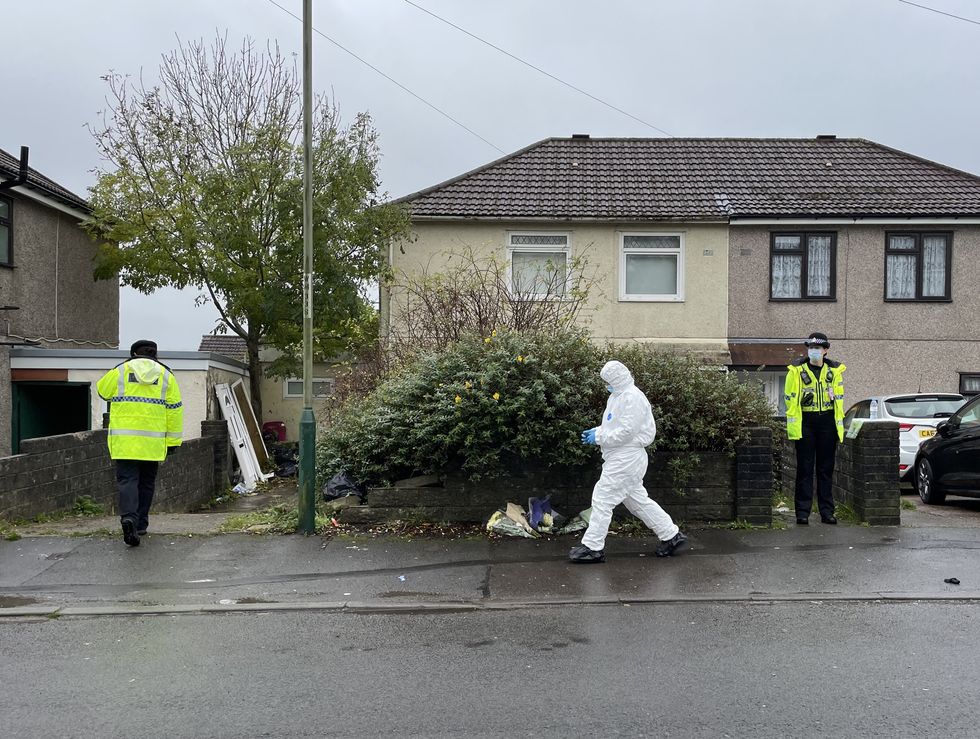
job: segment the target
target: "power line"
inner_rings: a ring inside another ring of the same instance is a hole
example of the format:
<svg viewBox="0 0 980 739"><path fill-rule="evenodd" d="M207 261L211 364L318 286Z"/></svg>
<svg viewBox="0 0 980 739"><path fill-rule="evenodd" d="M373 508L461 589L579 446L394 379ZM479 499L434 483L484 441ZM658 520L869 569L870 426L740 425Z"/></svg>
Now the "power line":
<svg viewBox="0 0 980 739"><path fill-rule="evenodd" d="M673 136L672 134L566 81L465 29L410 0L405 0L406 3L442 22L520 63L577 92L603 105L644 125L667 136Z"/></svg>
<svg viewBox="0 0 980 739"><path fill-rule="evenodd" d="M313 31L386 79L424 104L500 153L505 155L506 152L452 116L420 96L387 74L325 34L313 27ZM267 0L272 4L301 23L302 19L274 0Z"/></svg>
<svg viewBox="0 0 980 739"><path fill-rule="evenodd" d="M980 21L964 17L950 13L931 7L912 2L909 0L898 0L899 2L925 10L973 24L980 25Z"/></svg>

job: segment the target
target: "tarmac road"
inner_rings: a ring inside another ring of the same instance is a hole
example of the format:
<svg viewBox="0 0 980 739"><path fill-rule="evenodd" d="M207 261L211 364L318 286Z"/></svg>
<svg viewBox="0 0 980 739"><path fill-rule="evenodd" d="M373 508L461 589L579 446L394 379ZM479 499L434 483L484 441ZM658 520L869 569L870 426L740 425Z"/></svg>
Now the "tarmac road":
<svg viewBox="0 0 980 739"><path fill-rule="evenodd" d="M287 612L0 620L0 669L5 678L0 703L4 737L196 737L417 736L890 737L976 737L976 685L980 677L980 635L976 604L941 602L793 602L694 603L563 607L449 614L352 614Z"/></svg>
<svg viewBox="0 0 980 739"><path fill-rule="evenodd" d="M655 558L655 538L609 538L605 565L573 566L563 558L573 540L435 540L152 534L135 550L112 538L32 537L0 543L0 737L560 736L769 737L975 737L980 615L980 527L874 527L814 525L780 530L691 530L691 548L677 558Z"/></svg>

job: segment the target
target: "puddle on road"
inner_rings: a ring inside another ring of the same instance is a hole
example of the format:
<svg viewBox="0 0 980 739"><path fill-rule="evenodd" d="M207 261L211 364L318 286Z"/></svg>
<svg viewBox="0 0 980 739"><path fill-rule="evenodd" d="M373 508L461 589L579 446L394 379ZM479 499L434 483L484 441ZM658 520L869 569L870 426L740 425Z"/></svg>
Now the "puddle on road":
<svg viewBox="0 0 980 739"><path fill-rule="evenodd" d="M0 608L11 608L37 604L39 601L33 598L21 596L10 596L0 595Z"/></svg>

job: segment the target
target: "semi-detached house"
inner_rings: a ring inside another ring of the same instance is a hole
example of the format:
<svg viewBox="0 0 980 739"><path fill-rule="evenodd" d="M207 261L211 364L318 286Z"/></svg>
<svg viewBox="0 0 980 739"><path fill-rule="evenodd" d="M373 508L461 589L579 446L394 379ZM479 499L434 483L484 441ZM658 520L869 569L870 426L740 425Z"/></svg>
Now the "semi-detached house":
<svg viewBox="0 0 980 739"><path fill-rule="evenodd" d="M832 338L832 355L848 364L848 400L872 394L914 391L980 392L980 198L980 177L866 140L819 136L813 139L594 138L578 135L544 140L470 172L400 199L412 209L413 238L390 249L396 283L381 296L385 324L398 325L400 308L397 274L425 269L433 273L448 255L466 248L507 261L514 286L534 285L532 272L547 264L558 271L583 252L597 271L600 299L587 326L597 342L639 342L697 354L733 369L752 370L775 405L779 405L786 362L802 353L801 339L816 329Z"/></svg>

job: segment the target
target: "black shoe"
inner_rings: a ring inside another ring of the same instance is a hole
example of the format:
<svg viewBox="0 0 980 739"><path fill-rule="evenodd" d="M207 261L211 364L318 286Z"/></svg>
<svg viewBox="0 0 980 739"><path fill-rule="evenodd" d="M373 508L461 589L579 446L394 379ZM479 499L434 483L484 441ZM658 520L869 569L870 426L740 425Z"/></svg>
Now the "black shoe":
<svg viewBox="0 0 980 739"><path fill-rule="evenodd" d="M141 537L146 536L147 534L147 529L144 528L137 531L137 535Z"/></svg>
<svg viewBox="0 0 980 739"><path fill-rule="evenodd" d="M808 519L803 517L797 517L796 520L796 524L799 525L803 526L808 525Z"/></svg>
<svg viewBox="0 0 980 739"><path fill-rule="evenodd" d="M131 547L139 546L140 542L140 538L136 530L136 523L130 519L122 519L122 527L124 542Z"/></svg>
<svg viewBox="0 0 980 739"><path fill-rule="evenodd" d="M688 541L687 537L679 531L674 537L669 540L661 542L656 551L656 555L659 557L673 556L675 553L686 545Z"/></svg>
<svg viewBox="0 0 980 739"><path fill-rule="evenodd" d="M821 519L822 523L827 524L836 525L838 522L836 518L832 515L828 516L822 516Z"/></svg>
<svg viewBox="0 0 980 739"><path fill-rule="evenodd" d="M568 556L570 561L574 563L581 563L585 564L592 563L601 563L605 561L604 550L593 550L584 545L579 545L571 549Z"/></svg>

